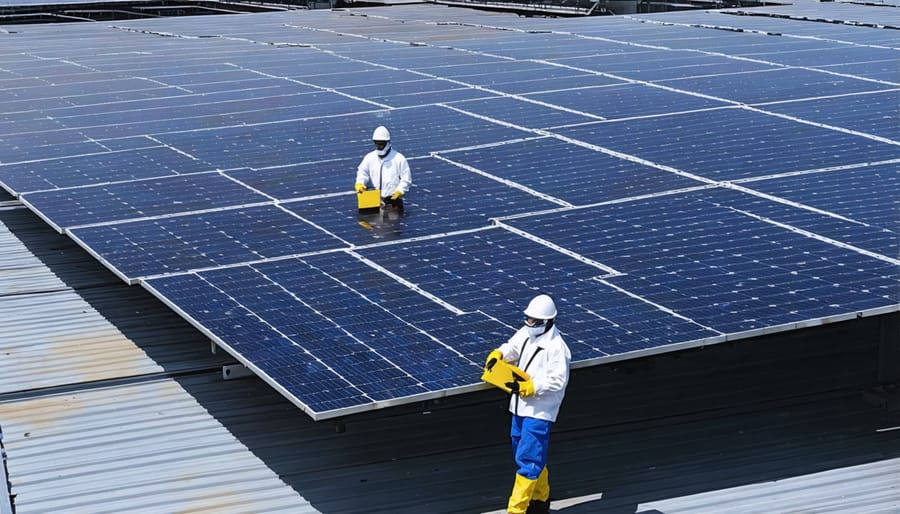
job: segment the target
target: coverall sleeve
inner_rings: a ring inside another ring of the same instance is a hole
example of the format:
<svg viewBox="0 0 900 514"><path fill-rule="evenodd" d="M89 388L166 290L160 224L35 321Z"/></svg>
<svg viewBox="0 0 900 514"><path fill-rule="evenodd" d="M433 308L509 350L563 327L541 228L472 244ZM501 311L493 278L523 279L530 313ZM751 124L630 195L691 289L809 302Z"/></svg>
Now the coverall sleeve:
<svg viewBox="0 0 900 514"><path fill-rule="evenodd" d="M356 179L355 183L360 183L368 186L372 184L370 175L369 171L368 154L362 160L358 166L357 170Z"/></svg>
<svg viewBox="0 0 900 514"><path fill-rule="evenodd" d="M502 353L504 362L515 362L519 359L522 346L523 337L519 335L522 330L519 330L505 343L497 349Z"/></svg>
<svg viewBox="0 0 900 514"><path fill-rule="evenodd" d="M398 172L400 181L397 190L401 191L404 194L408 193L412 183L411 175L411 171L408 162L405 157L398 163L399 167Z"/></svg>

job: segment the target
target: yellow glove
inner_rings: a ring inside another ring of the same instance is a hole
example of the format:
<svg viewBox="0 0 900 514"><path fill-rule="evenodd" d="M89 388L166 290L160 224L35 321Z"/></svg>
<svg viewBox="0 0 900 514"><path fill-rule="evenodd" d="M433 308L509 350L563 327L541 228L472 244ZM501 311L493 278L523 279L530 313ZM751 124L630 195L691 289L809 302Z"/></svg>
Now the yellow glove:
<svg viewBox="0 0 900 514"><path fill-rule="evenodd" d="M365 185L361 183L356 183L354 187L355 191L359 194L360 194L366 191L367 189Z"/></svg>
<svg viewBox="0 0 900 514"><path fill-rule="evenodd" d="M485 362L484 368L490 371L498 360L502 360L502 355L500 351L495 348L488 356Z"/></svg>
<svg viewBox="0 0 900 514"><path fill-rule="evenodd" d="M535 393L534 385L532 380L528 380L522 381L514 380L514 381L506 383L505 384L510 390L512 394L518 394L522 397L529 397L534 395Z"/></svg>
<svg viewBox="0 0 900 514"><path fill-rule="evenodd" d="M398 190L393 193L390 198L392 199L390 200L396 200L403 196L403 192Z"/></svg>

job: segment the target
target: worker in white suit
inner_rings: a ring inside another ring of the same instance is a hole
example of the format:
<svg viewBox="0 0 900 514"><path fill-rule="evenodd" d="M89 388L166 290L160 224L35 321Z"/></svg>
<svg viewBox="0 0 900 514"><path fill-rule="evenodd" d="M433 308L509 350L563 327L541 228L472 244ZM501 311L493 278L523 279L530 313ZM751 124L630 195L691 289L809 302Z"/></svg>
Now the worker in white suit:
<svg viewBox="0 0 900 514"><path fill-rule="evenodd" d="M571 353L555 324L557 309L551 297L547 295L539 295L531 300L524 312L526 318L523 326L504 344L489 354L484 367L490 369L499 360L514 364L530 376L530 381L514 381L506 384L512 391L509 407L512 417L510 433L517 470L514 486L507 505L508 514L532 514L549 512L549 476L547 468L547 454L551 428L557 417L569 378Z"/></svg>
<svg viewBox="0 0 900 514"><path fill-rule="evenodd" d="M391 137L387 127L379 126L374 131L372 136L375 149L364 156L357 169L356 182L354 188L358 194L370 188L380 189L381 193L381 207L400 211L404 210L402 197L407 194L412 184L410 167L404 155L391 147Z"/></svg>

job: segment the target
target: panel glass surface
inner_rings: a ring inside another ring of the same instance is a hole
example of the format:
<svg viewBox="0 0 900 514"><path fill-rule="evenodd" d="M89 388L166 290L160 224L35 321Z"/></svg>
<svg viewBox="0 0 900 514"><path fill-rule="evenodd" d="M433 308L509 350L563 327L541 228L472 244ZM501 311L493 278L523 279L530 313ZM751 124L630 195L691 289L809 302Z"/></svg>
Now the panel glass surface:
<svg viewBox="0 0 900 514"><path fill-rule="evenodd" d="M185 173L207 171L212 167L202 162L188 157L181 153L165 147L156 147L85 155L18 164L0 165L0 179L10 190L20 193L110 182L169 176Z"/></svg>
<svg viewBox="0 0 900 514"><path fill-rule="evenodd" d="M61 229L81 225L103 223L224 207L266 202L268 198L256 193L217 173L199 174L60 190L23 194L24 200L36 211Z"/></svg>
<svg viewBox="0 0 900 514"><path fill-rule="evenodd" d="M604 153L572 144L553 138L546 138L462 152L448 152L441 155L451 160L476 168L481 171L525 186L539 192L575 205L584 205L702 185L699 181L638 163L617 158ZM550 163L555 171L547 174Z"/></svg>
<svg viewBox="0 0 900 514"><path fill-rule="evenodd" d="M722 109L703 112L681 114L664 118L631 120L614 123L603 123L556 130L560 134L716 180L731 180L840 165L887 160L900 157L900 149L895 145L739 109Z"/></svg>
<svg viewBox="0 0 900 514"><path fill-rule="evenodd" d="M815 216L811 221L802 221L772 214L766 215L810 231L890 257L897 258L900 253L900 195L891 193L900 191L900 164L893 163L854 169L840 170L749 182L742 185L748 188L835 214L844 219Z"/></svg>
<svg viewBox="0 0 900 514"><path fill-rule="evenodd" d="M900 273L897 265L843 249L784 229L739 212L727 205L738 192L715 189L509 221L513 226L542 235L552 242L609 265L624 274L609 281L707 327L726 333L732 333L791 323L893 304L900 300L897 284Z"/></svg>
<svg viewBox="0 0 900 514"><path fill-rule="evenodd" d="M577 89L525 95L528 98L609 119L616 119L721 107L729 104L698 96L676 92L639 84L629 84L627 85Z"/></svg>
<svg viewBox="0 0 900 514"><path fill-rule="evenodd" d="M785 114L802 119L886 138L900 142L900 93L900 89L869 94L848 95L810 100L772 104L763 104L758 107L767 111Z"/></svg>
<svg viewBox="0 0 900 514"><path fill-rule="evenodd" d="M896 86L829 74L812 70L789 68L781 68L776 70L698 78L666 80L661 84L681 90L690 91L747 104L773 101L820 97L841 94L885 90Z"/></svg>
<svg viewBox="0 0 900 514"><path fill-rule="evenodd" d="M337 248L347 246L343 242L276 206L268 205L250 208L235 209L75 229L71 233L108 264L130 280L155 275L186 271Z"/></svg>

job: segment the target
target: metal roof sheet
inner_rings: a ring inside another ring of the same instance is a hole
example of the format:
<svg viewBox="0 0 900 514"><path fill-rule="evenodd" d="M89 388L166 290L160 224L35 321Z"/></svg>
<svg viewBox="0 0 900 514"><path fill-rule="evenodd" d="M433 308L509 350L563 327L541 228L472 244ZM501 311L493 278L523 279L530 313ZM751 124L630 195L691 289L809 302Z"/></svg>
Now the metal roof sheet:
<svg viewBox="0 0 900 514"><path fill-rule="evenodd" d="M262 512L317 513L299 494L289 487L209 414L173 378L157 381L40 397L0 403L0 416L8 442L9 464L18 513L106 513L215 512L219 513Z"/></svg>

